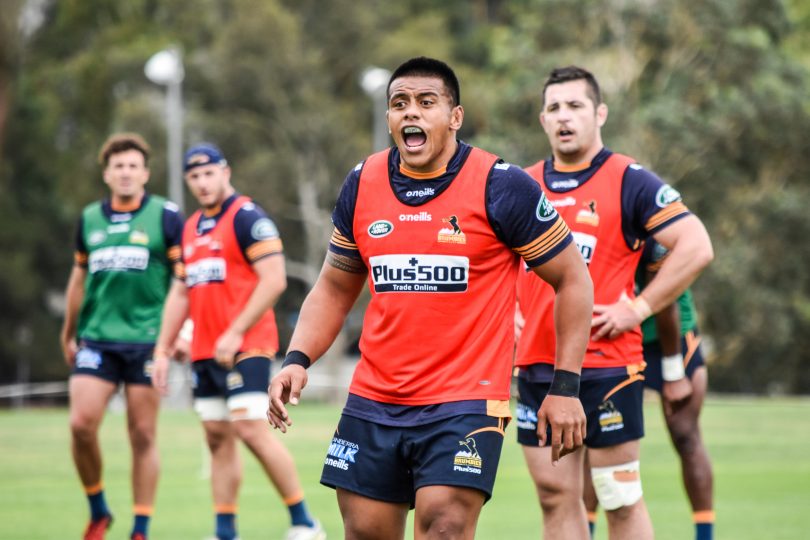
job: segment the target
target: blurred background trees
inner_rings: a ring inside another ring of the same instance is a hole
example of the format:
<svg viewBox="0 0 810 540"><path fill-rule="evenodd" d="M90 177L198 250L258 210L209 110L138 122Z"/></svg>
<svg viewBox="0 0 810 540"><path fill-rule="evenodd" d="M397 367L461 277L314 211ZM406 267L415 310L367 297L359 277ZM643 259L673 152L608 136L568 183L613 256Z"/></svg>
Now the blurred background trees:
<svg viewBox="0 0 810 540"><path fill-rule="evenodd" d="M258 200L277 221L285 241L291 285L278 309L285 343L301 301L321 265L330 230L329 215L344 175L372 150L372 103L359 86L358 77L369 65L391 69L409 57L422 54L448 60L460 76L466 116L461 138L496 152L509 161L525 166L548 155L549 149L537 122L541 84L552 66L578 64L596 73L611 111L604 135L609 148L631 155L675 185L706 224L715 243L716 261L695 285L715 391L810 392L810 223L806 209L810 200L810 126L810 5L800 0L463 0L434 1L201 0L191 3L178 0L4 0L0 18L0 382L61 379L68 375L57 346L62 292L70 267L75 221L83 205L106 194L95 155L106 135L117 130L140 131L153 145L151 190L166 193L166 149L163 91L144 77L143 64L152 54L170 45L181 47L184 57L185 142L211 140L221 145L233 167L235 186Z"/></svg>

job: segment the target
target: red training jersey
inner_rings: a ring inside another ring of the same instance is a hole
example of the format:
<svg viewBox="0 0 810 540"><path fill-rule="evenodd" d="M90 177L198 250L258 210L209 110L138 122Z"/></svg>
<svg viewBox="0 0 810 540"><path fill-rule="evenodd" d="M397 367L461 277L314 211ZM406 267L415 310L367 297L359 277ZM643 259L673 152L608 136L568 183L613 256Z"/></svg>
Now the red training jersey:
<svg viewBox="0 0 810 540"><path fill-rule="evenodd" d="M498 157L474 147L455 179L442 194L420 206L409 206L397 199L390 185L388 166L388 150L372 155L365 163L360 176L353 226L357 247L368 269L371 300L366 312L360 344L361 358L355 372L349 392L376 401L406 405L424 405L473 399L508 400L513 347L514 284L519 267L517 255L496 236L487 218L485 194L487 179Z"/></svg>
<svg viewBox="0 0 810 540"><path fill-rule="evenodd" d="M201 216L201 211L197 211L186 221L182 242L185 267L185 280L189 296L189 316L194 322L194 334L191 347L191 361L213 358L216 341L243 309L257 284L258 278L239 246L234 227L234 217L243 206L251 202L248 197L240 196L228 207L212 229L204 234L198 234L196 226ZM272 356L278 349L278 336L274 313L271 308L245 333L241 351Z"/></svg>
<svg viewBox="0 0 810 540"><path fill-rule="evenodd" d="M621 185L625 169L636 161L629 157L613 153L587 182L570 191L559 194L547 189L546 194L551 203L563 217L572 231L575 241L589 268L593 283L595 304L612 304L620 300L623 294L632 299L634 295L634 276L641 253L640 246L629 248L622 232L622 216ZM517 291L521 310L525 316L525 324L517 347L516 366L524 366L539 363L555 364L556 344L553 312L555 296L553 289L531 272L522 272L518 279ZM620 367L643 362L641 330L637 327L612 340L604 339L589 342L582 368ZM544 160L525 170L543 186Z"/></svg>

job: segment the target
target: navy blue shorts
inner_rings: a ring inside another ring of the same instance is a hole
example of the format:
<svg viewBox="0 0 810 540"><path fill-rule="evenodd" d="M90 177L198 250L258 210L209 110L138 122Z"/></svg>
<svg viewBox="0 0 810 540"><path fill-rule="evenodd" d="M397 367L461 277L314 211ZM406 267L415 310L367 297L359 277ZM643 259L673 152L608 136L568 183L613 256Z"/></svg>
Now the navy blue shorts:
<svg viewBox="0 0 810 540"><path fill-rule="evenodd" d="M587 434L585 440L585 446L593 448L603 448L642 438L644 434L643 417L643 377L639 375L622 375L581 381L580 397L587 420ZM518 382L519 396L517 406L517 439L519 444L529 446L539 446L539 441L536 431L537 427L537 413L550 387L550 383L531 382L519 377ZM548 428L547 433L547 444L550 444L551 434Z"/></svg>
<svg viewBox="0 0 810 540"><path fill-rule="evenodd" d="M266 394L270 376L270 368L271 360L264 356L255 356L239 360L231 370L226 369L212 359L199 360L192 363L192 375L193 397L198 398L205 398L216 397L229 398L235 395L244 393L257 392Z"/></svg>
<svg viewBox="0 0 810 540"><path fill-rule="evenodd" d="M76 356L72 374L91 375L115 383L152 385L151 377L153 362L153 346L134 346L130 349L124 350L117 345L108 348L96 343L81 342Z"/></svg>
<svg viewBox="0 0 810 540"><path fill-rule="evenodd" d="M372 422L343 414L329 448L324 464L321 483L331 488L340 488L377 500L394 503L407 503L414 507L416 490L422 487L434 485L466 487L476 489L484 493L486 501L491 497L504 437L504 419L482 415L461 415L422 425L407 427L394 427Z"/></svg>
<svg viewBox="0 0 810 540"><path fill-rule="evenodd" d="M663 383L661 361L663 357L660 344L657 342L644 343L644 358L647 366L644 372L645 378L644 385L651 389L661 392ZM705 365L705 361L700 346L701 339L696 330L687 332L681 339L681 350L683 351L685 371L687 376L691 379L697 368Z"/></svg>

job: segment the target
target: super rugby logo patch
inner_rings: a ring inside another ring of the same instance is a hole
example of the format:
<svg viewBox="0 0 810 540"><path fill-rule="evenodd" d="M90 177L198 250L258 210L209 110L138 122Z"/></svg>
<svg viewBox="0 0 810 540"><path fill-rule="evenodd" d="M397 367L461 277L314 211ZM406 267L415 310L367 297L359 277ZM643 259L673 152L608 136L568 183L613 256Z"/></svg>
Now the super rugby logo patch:
<svg viewBox="0 0 810 540"><path fill-rule="evenodd" d="M556 218L557 212L553 205L549 202L544 193L543 193L538 203L536 210L536 218L542 222L546 222Z"/></svg>

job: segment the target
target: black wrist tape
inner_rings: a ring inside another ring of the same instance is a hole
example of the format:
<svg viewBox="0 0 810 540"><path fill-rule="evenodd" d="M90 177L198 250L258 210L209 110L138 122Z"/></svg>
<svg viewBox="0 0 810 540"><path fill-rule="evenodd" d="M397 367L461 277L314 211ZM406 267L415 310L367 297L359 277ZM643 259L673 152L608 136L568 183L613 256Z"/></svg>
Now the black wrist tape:
<svg viewBox="0 0 810 540"><path fill-rule="evenodd" d="M306 369L312 364L311 359L304 353L297 350L293 350L288 352L282 364L282 368L291 365L300 365Z"/></svg>
<svg viewBox="0 0 810 540"><path fill-rule="evenodd" d="M566 397L578 397L580 384L580 375L566 370L555 370L548 394Z"/></svg>

